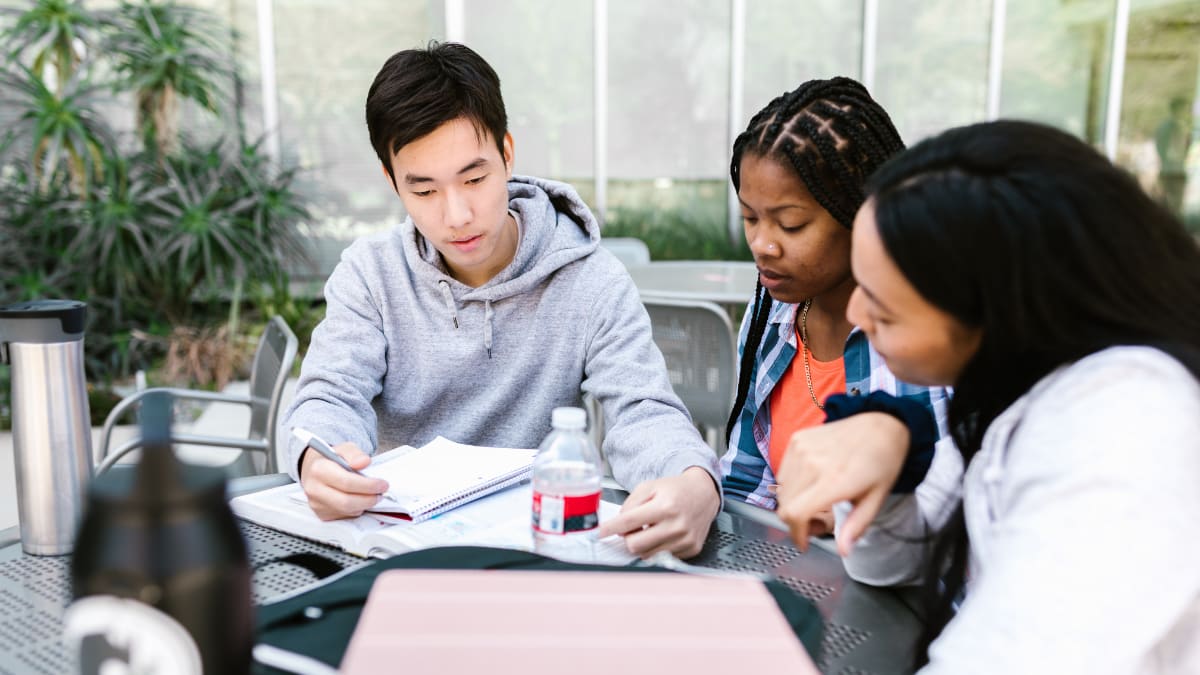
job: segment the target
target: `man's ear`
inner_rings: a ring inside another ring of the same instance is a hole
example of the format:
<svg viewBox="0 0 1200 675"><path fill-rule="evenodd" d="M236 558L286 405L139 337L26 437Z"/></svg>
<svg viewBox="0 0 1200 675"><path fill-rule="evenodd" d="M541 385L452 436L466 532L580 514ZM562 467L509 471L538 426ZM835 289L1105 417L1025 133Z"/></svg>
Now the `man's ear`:
<svg viewBox="0 0 1200 675"><path fill-rule="evenodd" d="M504 155L504 159L506 171L506 179L512 179L514 160L514 144L511 132L506 132L503 141Z"/></svg>

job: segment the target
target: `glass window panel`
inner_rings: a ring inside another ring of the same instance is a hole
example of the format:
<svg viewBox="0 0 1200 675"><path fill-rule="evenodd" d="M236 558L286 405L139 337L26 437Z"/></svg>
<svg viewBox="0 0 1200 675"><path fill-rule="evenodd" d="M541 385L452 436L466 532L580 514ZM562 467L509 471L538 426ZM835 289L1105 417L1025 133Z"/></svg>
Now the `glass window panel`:
<svg viewBox="0 0 1200 675"><path fill-rule="evenodd" d="M441 3L422 0L356 0L352 11L336 0L279 0L274 3L275 45L281 146L284 166L300 165L299 190L309 198L314 219L311 232L319 269L317 276L328 275L342 246L360 234L394 225L404 216L400 202L388 187L369 141L364 118L365 95L374 77L387 58L401 49L423 46L431 37L434 10L440 11ZM246 83L246 92L257 92L260 85L258 78ZM257 25L238 26L249 35L256 35Z"/></svg>
<svg viewBox="0 0 1200 675"><path fill-rule="evenodd" d="M726 206L730 17L728 0L661 0L657 2L610 0L608 7L608 200L606 234L639 237L646 240L655 259L721 257L719 247L727 247Z"/></svg>
<svg viewBox="0 0 1200 675"><path fill-rule="evenodd" d="M726 139L728 122L729 0L662 0L655 2L613 0L608 3L609 19L608 61L609 175L615 179L686 179L722 177L725 173Z"/></svg>
<svg viewBox="0 0 1200 675"><path fill-rule="evenodd" d="M1008 0L1000 103L1000 116L1040 121L1071 132L1099 147L1103 144L1104 128L1110 71L1114 0L1078 0L1053 4L1049 9L1043 0Z"/></svg>
<svg viewBox="0 0 1200 675"><path fill-rule="evenodd" d="M812 0L802 4L789 0L754 0L746 4L745 43L744 104L739 128L744 128L754 114L777 96L810 79L842 75L861 80L862 5L841 0Z"/></svg>
<svg viewBox="0 0 1200 675"><path fill-rule="evenodd" d="M991 0L888 0L879 4L874 95L888 111L905 142L909 144L950 127L981 120L985 116L987 74L991 13Z"/></svg>
<svg viewBox="0 0 1200 675"><path fill-rule="evenodd" d="M1200 115L1200 3L1193 1L1134 0L1131 4L1117 161L1136 175L1144 188L1183 218L1194 232L1200 233L1200 138L1196 122Z"/></svg>
<svg viewBox="0 0 1200 675"><path fill-rule="evenodd" d="M500 77L514 145L517 173L568 181L587 186L588 195L594 193L589 180L594 176L593 5L592 0L517 0L501 3L490 0L468 0L464 4L464 42L487 59Z"/></svg>

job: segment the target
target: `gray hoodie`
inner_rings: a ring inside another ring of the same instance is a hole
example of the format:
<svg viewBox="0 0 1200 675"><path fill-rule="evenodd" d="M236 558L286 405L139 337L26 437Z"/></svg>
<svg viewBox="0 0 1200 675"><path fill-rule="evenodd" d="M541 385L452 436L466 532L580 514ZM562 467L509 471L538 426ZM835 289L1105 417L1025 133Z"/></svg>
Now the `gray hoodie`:
<svg viewBox="0 0 1200 675"><path fill-rule="evenodd" d="M441 435L458 442L499 447L536 448L550 429L550 412L556 406L580 406L582 392L590 392L603 406L606 433L603 450L618 482L630 489L642 481L676 475L691 466L700 466L716 477L716 455L702 440L668 381L663 357L652 341L649 318L625 267L599 244L599 225L570 185L517 175L508 184L510 204L522 232L514 260L486 284L474 289L450 277L438 253L416 230L410 218L391 231L359 239L346 249L325 287L326 317L316 328L302 367L297 396L283 418L280 438L289 438L287 469L295 479L301 446L290 434L299 425L336 444L350 440L368 452L405 444L417 447Z"/></svg>

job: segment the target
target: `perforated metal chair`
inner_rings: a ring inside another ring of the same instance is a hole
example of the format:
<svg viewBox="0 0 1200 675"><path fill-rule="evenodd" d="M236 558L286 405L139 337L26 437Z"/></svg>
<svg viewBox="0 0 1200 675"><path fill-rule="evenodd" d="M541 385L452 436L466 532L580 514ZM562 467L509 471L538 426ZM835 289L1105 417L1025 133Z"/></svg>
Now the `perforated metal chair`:
<svg viewBox="0 0 1200 675"><path fill-rule="evenodd" d="M182 444L236 448L243 451L225 470L233 476L277 472L276 445L276 428L285 384L297 354L298 340L282 317L275 316L269 321L258 343L251 369L248 396L179 388L154 388L141 391L122 399L107 417L101 435L101 440L96 452L98 461L96 475L114 466L124 455L144 445L139 436L108 452L114 426L120 418L150 392L166 391L175 398L247 405L251 411L249 427L245 436L213 436L172 432L172 444Z"/></svg>
<svg viewBox="0 0 1200 675"><path fill-rule="evenodd" d="M643 293L642 300L650 316L654 341L664 356L671 384L691 414L693 420L704 433L707 441L720 454L725 445L725 426L733 401L735 388L736 356L735 334L728 314L718 305L711 302L669 299Z"/></svg>
<svg viewBox="0 0 1200 675"><path fill-rule="evenodd" d="M641 265L650 263L651 259L648 247L642 240L635 237L615 237L607 238L602 236L600 244L612 253L627 267L634 265Z"/></svg>

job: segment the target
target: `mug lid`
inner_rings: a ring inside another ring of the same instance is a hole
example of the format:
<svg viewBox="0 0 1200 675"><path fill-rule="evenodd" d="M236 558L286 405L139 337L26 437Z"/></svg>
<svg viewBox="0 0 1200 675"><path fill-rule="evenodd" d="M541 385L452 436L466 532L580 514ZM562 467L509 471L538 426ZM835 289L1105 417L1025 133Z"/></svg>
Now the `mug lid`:
<svg viewBox="0 0 1200 675"><path fill-rule="evenodd" d="M0 308L0 342L15 342L48 343L69 341L81 338L84 332L86 319L86 303L77 300L63 299L40 299L9 304Z"/></svg>

